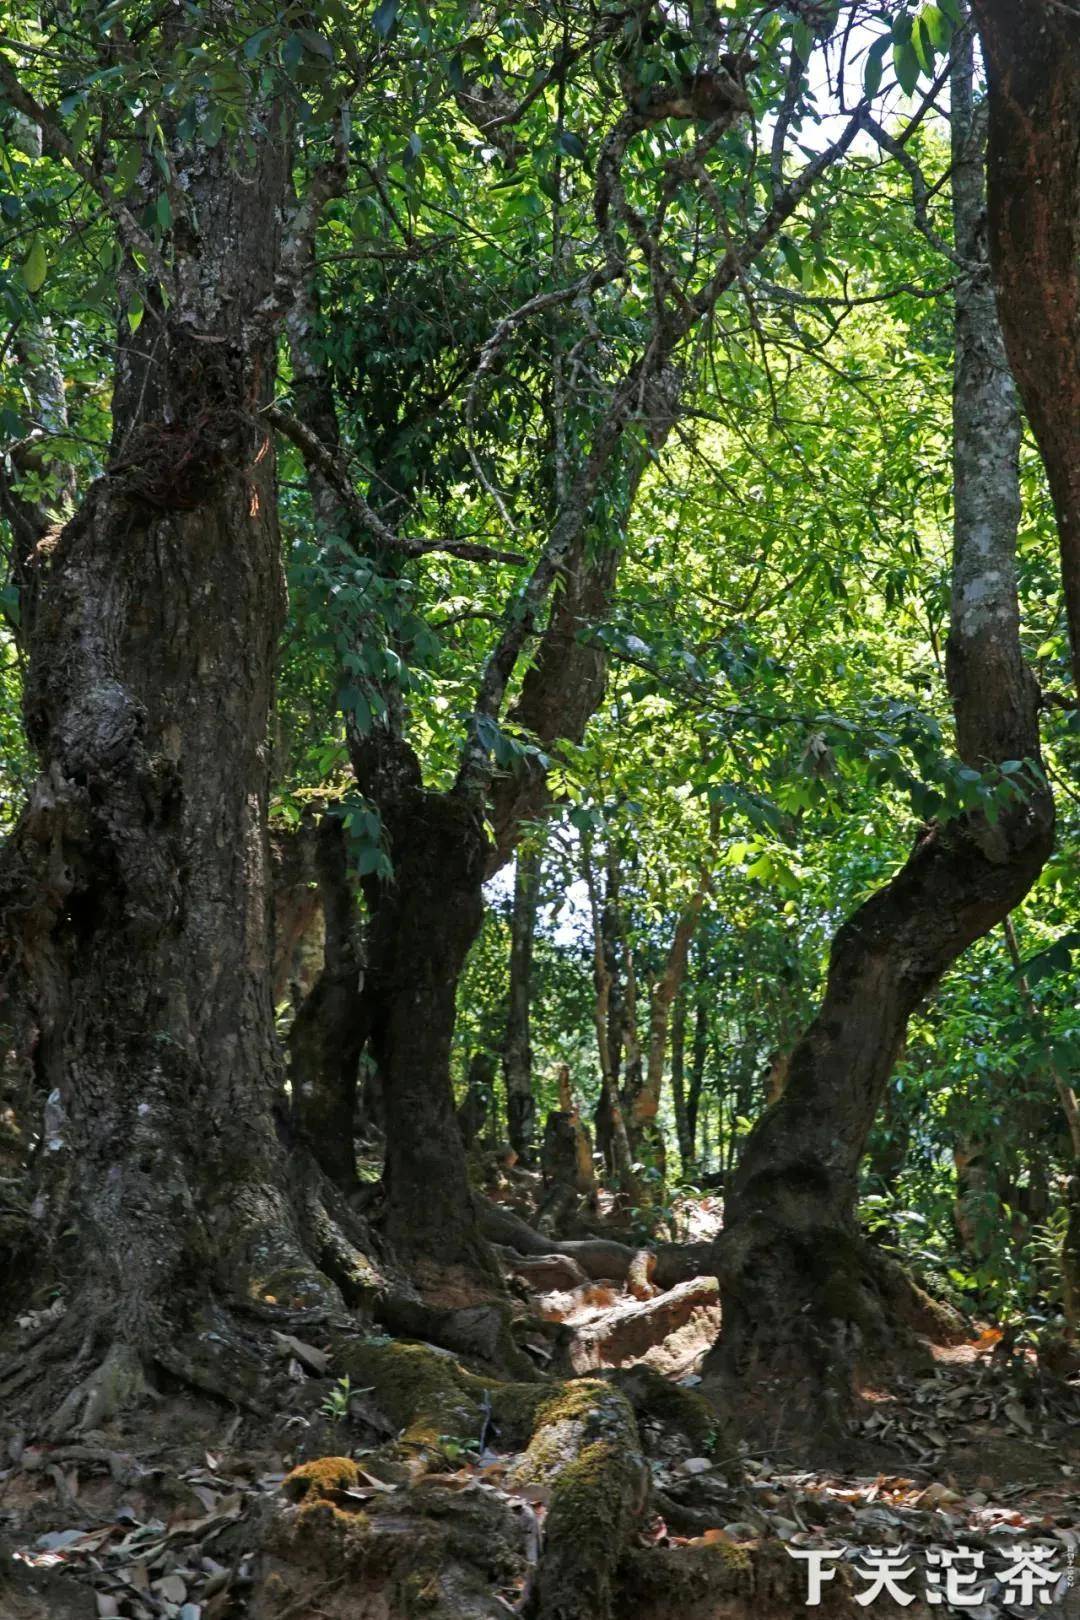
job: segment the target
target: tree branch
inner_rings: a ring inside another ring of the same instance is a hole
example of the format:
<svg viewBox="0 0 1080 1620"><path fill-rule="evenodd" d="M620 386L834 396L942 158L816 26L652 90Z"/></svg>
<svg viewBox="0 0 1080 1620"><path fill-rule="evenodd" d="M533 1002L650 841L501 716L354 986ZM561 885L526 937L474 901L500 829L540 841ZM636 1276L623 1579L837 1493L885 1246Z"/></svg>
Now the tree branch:
<svg viewBox="0 0 1080 1620"><path fill-rule="evenodd" d="M522 554L488 546L450 539L427 541L400 535L383 521L354 487L343 460L335 454L303 423L276 405L270 405L261 413L281 434L299 449L306 463L332 486L353 520L379 544L412 557L421 557L434 553L448 554L469 561L502 563L517 566L524 566L528 559Z"/></svg>
<svg viewBox="0 0 1080 1620"><path fill-rule="evenodd" d="M175 292L174 279L156 244L137 222L128 207L113 194L104 175L93 165L81 158L62 127L56 114L41 105L23 85L8 61L0 54L0 89L9 103L40 129L43 149L51 156L66 163L95 193L116 225L122 241L129 251L142 255L154 276L170 294Z"/></svg>

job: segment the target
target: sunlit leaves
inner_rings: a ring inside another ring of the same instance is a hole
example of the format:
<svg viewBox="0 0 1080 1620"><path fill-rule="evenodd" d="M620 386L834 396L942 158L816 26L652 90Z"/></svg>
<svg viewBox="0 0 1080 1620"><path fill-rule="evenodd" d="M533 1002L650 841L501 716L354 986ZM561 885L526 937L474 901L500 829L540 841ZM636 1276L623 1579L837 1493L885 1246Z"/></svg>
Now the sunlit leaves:
<svg viewBox="0 0 1080 1620"><path fill-rule="evenodd" d="M43 285L47 274L48 262L44 246L39 236L35 235L28 254L22 265L22 277L27 290L35 294Z"/></svg>

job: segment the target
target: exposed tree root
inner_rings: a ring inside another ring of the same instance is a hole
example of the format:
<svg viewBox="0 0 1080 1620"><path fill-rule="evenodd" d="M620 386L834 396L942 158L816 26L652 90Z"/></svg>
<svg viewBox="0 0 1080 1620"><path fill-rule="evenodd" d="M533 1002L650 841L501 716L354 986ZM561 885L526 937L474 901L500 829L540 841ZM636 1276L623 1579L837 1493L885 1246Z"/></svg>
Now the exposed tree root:
<svg viewBox="0 0 1080 1620"><path fill-rule="evenodd" d="M358 1600L380 1595L393 1615L441 1620L494 1620L525 1590L524 1611L536 1620L610 1620L614 1613L615 1571L648 1502L649 1478L630 1401L608 1382L584 1379L562 1384L501 1384L477 1375L425 1344L346 1340L335 1344L335 1360L400 1430L394 1449L414 1462L414 1488L387 1496L369 1492L363 1504L348 1492L358 1476L350 1459L325 1459L300 1467L284 1485L287 1502L269 1510L260 1532L266 1549L251 1606L252 1620L275 1620L313 1581L341 1580L324 1612L335 1620L366 1613ZM512 1490L533 1490L549 1501L543 1540L526 1500L477 1482L448 1489L436 1474L427 1481L422 1470L445 1467L444 1448L484 1436L504 1450L525 1446L507 1482ZM250 1546L253 1528L248 1523L241 1534Z"/></svg>
<svg viewBox="0 0 1080 1620"><path fill-rule="evenodd" d="M691 1320L695 1313L708 1310L714 1336L719 1324L719 1285L714 1277L702 1277L677 1286L654 1299L644 1301L630 1300L613 1308L596 1321L578 1326L569 1350L570 1365L579 1374L605 1366L618 1366L641 1357Z"/></svg>
<svg viewBox="0 0 1080 1620"><path fill-rule="evenodd" d="M482 1232L488 1239L525 1257L565 1256L576 1262L590 1278L626 1282L634 1272L641 1276L641 1254L651 1257L644 1267L647 1280L662 1290L711 1271L709 1244L658 1244L645 1250L605 1238L556 1240L539 1233L518 1216L485 1200L478 1200L478 1213Z"/></svg>

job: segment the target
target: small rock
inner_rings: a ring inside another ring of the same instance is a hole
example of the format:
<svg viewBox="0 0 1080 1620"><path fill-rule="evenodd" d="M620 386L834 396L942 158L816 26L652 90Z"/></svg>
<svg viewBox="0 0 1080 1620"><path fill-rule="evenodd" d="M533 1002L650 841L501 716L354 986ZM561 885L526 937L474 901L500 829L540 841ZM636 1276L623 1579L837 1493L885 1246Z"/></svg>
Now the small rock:
<svg viewBox="0 0 1080 1620"><path fill-rule="evenodd" d="M678 1466L677 1470L681 1475L694 1476L703 1474L712 1470L712 1463L709 1459L701 1457L690 1457L683 1460Z"/></svg>

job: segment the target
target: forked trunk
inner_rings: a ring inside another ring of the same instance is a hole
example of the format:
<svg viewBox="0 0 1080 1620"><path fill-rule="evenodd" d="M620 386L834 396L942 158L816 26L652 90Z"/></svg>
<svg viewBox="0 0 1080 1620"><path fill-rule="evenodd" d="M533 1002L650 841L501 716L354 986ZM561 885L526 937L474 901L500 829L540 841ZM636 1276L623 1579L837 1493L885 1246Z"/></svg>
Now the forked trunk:
<svg viewBox="0 0 1080 1620"><path fill-rule="evenodd" d="M1000 922L1030 889L1053 845L1053 806L1040 771L1037 690L1020 649L1014 546L1020 512L1018 481L1019 417L996 317L990 278L978 260L983 167L971 105L971 36L965 29L955 47L952 89L953 187L957 247L971 268L959 277L956 294L954 406L955 515L948 673L959 753L967 766L1022 786L1022 792L1002 803L994 821L977 811L923 829L905 866L843 926L835 938L821 1011L793 1050L786 1090L749 1137L728 1198L727 1225L716 1251L725 1311L719 1363L728 1374L753 1369L791 1381L801 1373L818 1386L832 1381L843 1397L855 1345L893 1337L855 1223L858 1167L911 1013L965 948Z"/></svg>
<svg viewBox="0 0 1080 1620"><path fill-rule="evenodd" d="M666 1150L659 1115L667 1056L669 1026L673 1005L680 993L686 971L690 948L707 892L708 880L703 871L695 891L677 922L663 968L650 987L648 1048L644 1082L635 1095L630 1113L630 1127L636 1152L657 1166L662 1177L666 1174ZM688 1126L684 1099L682 1109L684 1134ZM679 1103L676 1099L676 1114L678 1118Z"/></svg>

